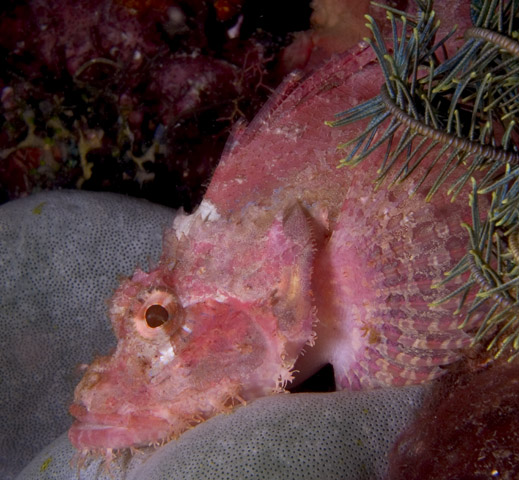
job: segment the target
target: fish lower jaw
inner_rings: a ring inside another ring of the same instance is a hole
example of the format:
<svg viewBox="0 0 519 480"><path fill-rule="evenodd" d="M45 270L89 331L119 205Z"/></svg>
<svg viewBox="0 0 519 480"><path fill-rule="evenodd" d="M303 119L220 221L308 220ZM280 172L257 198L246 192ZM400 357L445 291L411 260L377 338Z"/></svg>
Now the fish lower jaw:
<svg viewBox="0 0 519 480"><path fill-rule="evenodd" d="M127 427L99 424L87 423L76 421L69 430L69 439L74 446L80 450L115 450L136 447L158 445L167 442L171 436L171 427L165 425L163 429L149 428Z"/></svg>

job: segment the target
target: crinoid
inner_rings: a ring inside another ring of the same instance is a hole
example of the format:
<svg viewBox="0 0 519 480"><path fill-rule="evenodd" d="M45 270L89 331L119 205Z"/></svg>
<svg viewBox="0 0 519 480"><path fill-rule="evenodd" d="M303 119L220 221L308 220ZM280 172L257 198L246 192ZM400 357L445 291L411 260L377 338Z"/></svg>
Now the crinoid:
<svg viewBox="0 0 519 480"><path fill-rule="evenodd" d="M445 278L444 283L457 276L469 273L468 282L438 304L458 295L461 307L473 299L461 329L467 325L475 311L484 308L487 312L474 337L474 342L483 341L496 357L506 352L510 360L519 355L519 44L519 2L515 0L473 0L471 4L472 26L464 32L465 43L450 58L445 47L447 40L453 36L455 29L439 40L435 39L439 26L431 0L416 0L418 11L416 18L386 6L387 16L392 28L392 45L388 46L374 20L367 15L368 25L374 39L369 41L378 59L385 81L378 96L349 110L337 114L334 121L327 122L330 126L338 127L362 120L368 124L360 135L340 145L348 153L340 162L340 166L356 165L380 147L385 146L386 152L378 169L377 186L386 181L391 185L405 180L413 174L419 164L426 165L425 172L412 189L417 190L432 171L436 176L425 198L429 201L443 183L448 182L448 193L453 200L467 183L472 182L472 192L469 199L472 210L472 223L465 225L471 238L468 252L462 260ZM481 219L478 204L480 195L490 197L487 218Z"/></svg>

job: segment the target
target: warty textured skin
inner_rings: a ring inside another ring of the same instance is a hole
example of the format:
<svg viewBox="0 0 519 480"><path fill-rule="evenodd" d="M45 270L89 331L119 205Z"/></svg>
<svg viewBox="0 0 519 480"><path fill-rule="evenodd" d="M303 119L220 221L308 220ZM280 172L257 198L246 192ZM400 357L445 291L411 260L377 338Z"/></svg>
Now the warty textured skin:
<svg viewBox="0 0 519 480"><path fill-rule="evenodd" d="M357 169L336 169L339 157L334 146L362 131L362 124L334 130L322 124L335 113L377 95L381 81L371 51L361 44L304 79L292 75L248 127L237 127L199 209L190 216L177 216L172 229L166 233L161 261L149 274L139 270L132 278L123 282L111 301L110 316L119 343L113 356L96 359L77 388L70 412L78 419L69 432L70 441L81 450L104 450L109 457L114 449L164 442L191 426L247 400L282 390L297 369L299 378L306 377L328 362L334 365L337 387L354 389L421 383L442 374L442 366L454 361L471 337L456 327L464 314L454 315L455 301L431 309L427 304L460 286L462 279L434 291L430 289L463 255L467 237L460 223L471 218L464 194L454 209L443 188L428 205L423 200L430 180L412 197L413 181L373 192L373 175L383 153L377 152ZM157 304L165 325L150 326L149 309ZM442 166L437 166L428 178L434 178Z"/></svg>

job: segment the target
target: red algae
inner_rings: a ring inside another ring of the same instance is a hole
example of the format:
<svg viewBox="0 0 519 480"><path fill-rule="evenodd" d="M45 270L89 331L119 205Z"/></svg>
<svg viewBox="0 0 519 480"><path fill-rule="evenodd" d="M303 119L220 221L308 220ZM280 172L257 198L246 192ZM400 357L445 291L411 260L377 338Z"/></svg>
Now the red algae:
<svg viewBox="0 0 519 480"><path fill-rule="evenodd" d="M389 480L404 478L408 480L487 479L491 478L508 479L519 479L519 364L502 361L482 369L474 365L481 360L464 361L437 382L429 398L414 422L396 442L390 455Z"/></svg>

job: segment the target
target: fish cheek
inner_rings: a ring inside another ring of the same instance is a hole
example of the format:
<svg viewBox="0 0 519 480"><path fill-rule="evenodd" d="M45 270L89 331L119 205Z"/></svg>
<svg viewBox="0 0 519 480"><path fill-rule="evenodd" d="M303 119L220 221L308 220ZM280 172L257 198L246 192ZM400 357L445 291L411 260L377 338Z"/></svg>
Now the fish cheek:
<svg viewBox="0 0 519 480"><path fill-rule="evenodd" d="M268 355L265 337L258 321L259 313L246 304L237 305L214 302L208 302L196 307L197 313L193 312L198 319L199 328L194 331L181 355L183 365L190 369L190 375L195 383L202 385L217 383L225 377L235 380L244 379L253 371L260 367ZM270 323L274 325L274 319L270 318ZM204 321L200 322L203 317Z"/></svg>

